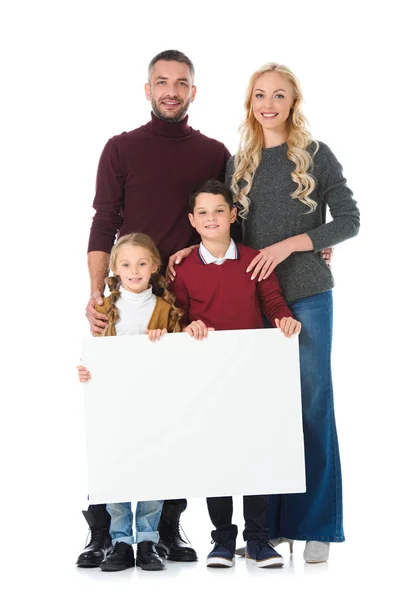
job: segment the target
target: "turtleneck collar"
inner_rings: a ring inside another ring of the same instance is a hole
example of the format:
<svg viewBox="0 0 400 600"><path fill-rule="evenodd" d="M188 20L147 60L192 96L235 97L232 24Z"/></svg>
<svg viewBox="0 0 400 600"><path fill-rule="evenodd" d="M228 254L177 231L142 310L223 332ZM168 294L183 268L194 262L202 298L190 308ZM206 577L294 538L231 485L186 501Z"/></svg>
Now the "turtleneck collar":
<svg viewBox="0 0 400 600"><path fill-rule="evenodd" d="M188 115L182 120L176 123L163 120L159 118L151 111L151 121L147 125L147 126L153 134L158 136L170 138L179 138L187 136L191 133L192 129L188 124Z"/></svg>
<svg viewBox="0 0 400 600"><path fill-rule="evenodd" d="M137 303L143 304L150 300L152 296L152 288L151 286L145 290L141 292L137 293L131 292L127 290L121 286L120 289L121 297L125 300L131 301Z"/></svg>

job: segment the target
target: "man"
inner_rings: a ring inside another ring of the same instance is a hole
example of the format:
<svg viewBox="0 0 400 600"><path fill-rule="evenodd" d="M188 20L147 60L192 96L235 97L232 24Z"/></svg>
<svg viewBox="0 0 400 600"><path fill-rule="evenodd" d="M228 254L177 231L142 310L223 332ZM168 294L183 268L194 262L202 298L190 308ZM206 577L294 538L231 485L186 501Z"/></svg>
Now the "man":
<svg viewBox="0 0 400 600"><path fill-rule="evenodd" d="M95 211L88 244L88 263L91 287L91 294L86 313L93 333L103 331L107 317L95 310L95 304L101 304L105 278L108 273L109 254L117 236L133 232L147 233L156 242L165 267L170 256L180 249L195 244L198 240L187 218L187 202L192 189L201 182L214 178L224 181L226 164L230 154L223 144L207 137L189 126L186 114L196 95L193 64L183 53L169 49L155 56L149 64L148 81L145 86L146 98L152 103L151 121L138 129L115 136L108 141L100 158L93 206ZM181 512L186 509L186 500L165 500L159 527L160 539L158 550L160 555L176 561L197 561L196 551L180 537L179 521ZM96 505L83 512L93 536L77 560L78 566L98 566L112 548L108 530L109 516L104 505ZM185 446L181 452L190 451Z"/></svg>

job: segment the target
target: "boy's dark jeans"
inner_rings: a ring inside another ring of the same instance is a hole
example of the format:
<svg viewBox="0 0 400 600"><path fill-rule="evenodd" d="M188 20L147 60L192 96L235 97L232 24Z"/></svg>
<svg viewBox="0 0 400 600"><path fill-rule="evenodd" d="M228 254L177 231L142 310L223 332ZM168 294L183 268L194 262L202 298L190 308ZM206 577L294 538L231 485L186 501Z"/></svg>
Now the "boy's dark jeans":
<svg viewBox="0 0 400 600"><path fill-rule="evenodd" d="M269 501L269 495L257 495L253 496L243 496L243 505L245 524L243 535L245 541L255 538L265 540L269 540L269 532L265 527L266 517ZM217 497L215 498L207 498L207 502L210 518L215 528L212 532L212 539L216 542L231 539L236 539L238 531L237 525L232 524L233 506L232 497Z"/></svg>

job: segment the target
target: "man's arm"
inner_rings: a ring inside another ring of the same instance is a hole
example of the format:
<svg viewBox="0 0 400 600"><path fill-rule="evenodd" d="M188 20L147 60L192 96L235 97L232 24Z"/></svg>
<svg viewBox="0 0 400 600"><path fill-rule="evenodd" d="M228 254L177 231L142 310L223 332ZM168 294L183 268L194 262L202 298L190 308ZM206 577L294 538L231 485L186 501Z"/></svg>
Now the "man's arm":
<svg viewBox="0 0 400 600"><path fill-rule="evenodd" d="M107 316L96 311L95 304L102 305L103 301L102 296L104 289L104 280L108 273L109 254L114 243L117 232L122 227L122 211L124 195L125 175L122 168L118 147L112 138L105 146L99 161L96 184L96 194L93 205L95 212L89 237L88 250L88 265L90 280L91 297L86 308L86 315L89 321L92 335L102 333L107 321Z"/></svg>
<svg viewBox="0 0 400 600"><path fill-rule="evenodd" d="M90 279L91 295L86 308L86 316L89 321L92 335L97 335L102 333L108 320L107 315L101 313L96 310L96 304L101 306L103 303L104 280L108 273L109 254L99 251L93 251L88 253L88 266Z"/></svg>
<svg viewBox="0 0 400 600"><path fill-rule="evenodd" d="M99 291L101 295L104 290L104 281L108 274L109 270L109 254L101 251L93 251L88 253L88 266L90 281L90 290L91 296L94 292Z"/></svg>

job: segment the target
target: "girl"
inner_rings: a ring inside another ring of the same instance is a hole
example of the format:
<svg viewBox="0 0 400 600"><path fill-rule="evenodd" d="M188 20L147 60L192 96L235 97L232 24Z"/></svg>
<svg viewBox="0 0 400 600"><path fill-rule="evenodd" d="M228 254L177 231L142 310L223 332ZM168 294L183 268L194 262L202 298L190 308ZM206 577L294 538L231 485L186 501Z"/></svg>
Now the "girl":
<svg viewBox="0 0 400 600"><path fill-rule="evenodd" d="M357 234L359 229L359 211L343 176L341 166L327 145L313 139L301 109L303 99L298 80L287 67L269 62L251 76L245 100L245 118L241 128L241 138L238 153L228 161L226 182L231 186L242 219L243 243L261 251L246 268L253 278L266 279L275 269L285 298L293 314L302 324L299 340L307 493L271 496L266 524L273 546L287 540L292 548L293 540L306 540L304 555L305 562L322 562L328 559L330 542L344 542L342 502L342 480L334 411L331 372L332 312L332 288L334 284L331 272L321 254L323 248L335 245ZM186 249L170 258L169 275L174 276L173 264L181 261L190 250ZM326 207L330 210L332 220L326 224Z"/></svg>
<svg viewBox="0 0 400 600"><path fill-rule="evenodd" d="M113 248L110 257L110 268L115 275L106 280L111 296L105 297L103 306L97 306L98 311L108 315L108 323L102 335L130 335L147 333L151 341L157 341L164 333L180 331L179 322L183 312L174 306L174 298L166 288L166 281L158 272L161 265L161 258L153 241L146 234L136 233L121 237ZM135 565L133 549L132 521L133 517L130 502L107 504L107 510L111 517L110 532L113 548L100 565L102 571L117 571L126 569ZM163 570L164 565L157 552L155 545L159 542L158 526L163 505L163 501L137 502L136 516L137 565L146 570ZM90 374L85 367L78 365L79 379L82 383L90 380Z"/></svg>

